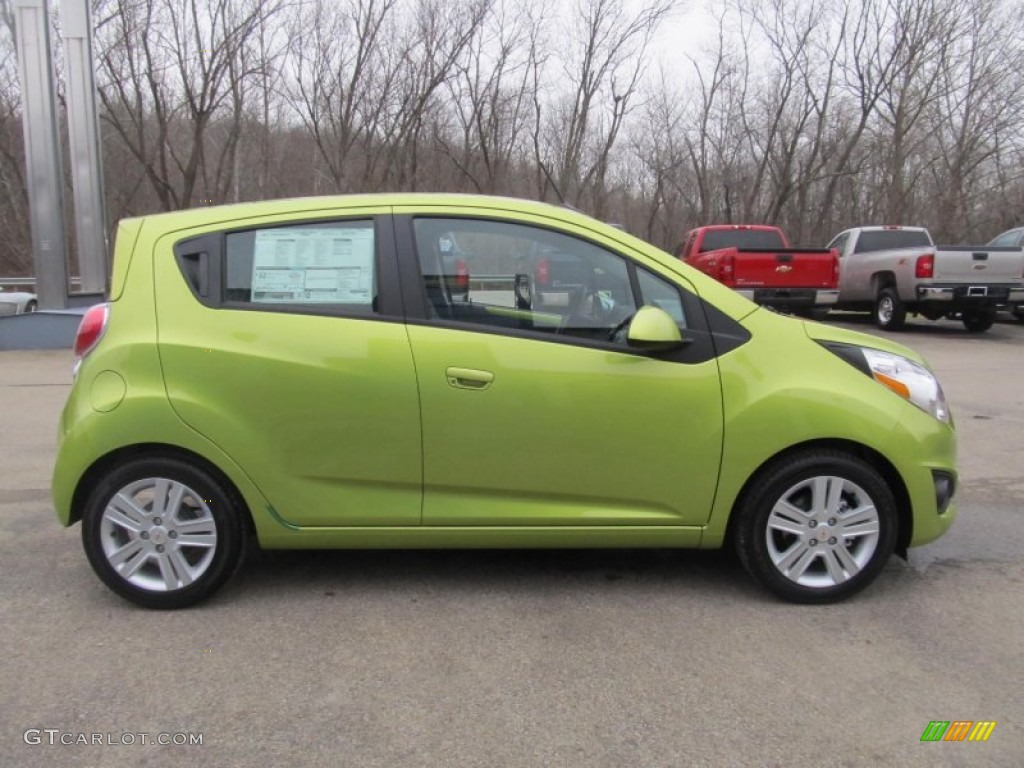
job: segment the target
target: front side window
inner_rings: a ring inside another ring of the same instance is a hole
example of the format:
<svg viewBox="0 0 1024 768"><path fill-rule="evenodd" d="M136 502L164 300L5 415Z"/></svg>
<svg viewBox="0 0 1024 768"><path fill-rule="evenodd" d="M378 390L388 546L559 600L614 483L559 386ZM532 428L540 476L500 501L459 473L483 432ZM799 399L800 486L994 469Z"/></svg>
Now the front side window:
<svg viewBox="0 0 1024 768"><path fill-rule="evenodd" d="M376 253L373 221L367 220L311 223L227 233L225 248L224 302L282 309L297 306L360 313L375 312L377 289Z"/></svg>
<svg viewBox="0 0 1024 768"><path fill-rule="evenodd" d="M669 314L681 328L687 327L687 321L685 308L682 296L677 286L643 269L637 269L638 283L644 306L656 306Z"/></svg>
<svg viewBox="0 0 1024 768"><path fill-rule="evenodd" d="M599 341L612 341L618 326L634 314L638 305L627 260L595 244L556 232L526 225L484 220L418 218L413 225L428 313L434 318L490 327L535 331Z"/></svg>

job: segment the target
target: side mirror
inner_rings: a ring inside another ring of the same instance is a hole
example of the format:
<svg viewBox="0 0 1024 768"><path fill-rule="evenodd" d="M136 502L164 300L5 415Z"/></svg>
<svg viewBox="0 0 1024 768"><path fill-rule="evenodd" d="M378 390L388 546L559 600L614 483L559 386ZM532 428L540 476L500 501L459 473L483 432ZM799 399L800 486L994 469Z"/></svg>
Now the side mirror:
<svg viewBox="0 0 1024 768"><path fill-rule="evenodd" d="M680 330L674 319L665 311L657 307L648 305L640 308L630 322L627 333L627 342L629 346L642 351L653 352L662 352L677 348L684 343Z"/></svg>

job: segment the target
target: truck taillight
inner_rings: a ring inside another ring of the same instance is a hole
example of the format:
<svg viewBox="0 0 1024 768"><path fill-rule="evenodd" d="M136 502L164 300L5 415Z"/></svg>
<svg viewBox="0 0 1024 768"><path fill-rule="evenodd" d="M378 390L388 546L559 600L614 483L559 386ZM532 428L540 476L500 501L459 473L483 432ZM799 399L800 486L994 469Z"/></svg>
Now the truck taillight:
<svg viewBox="0 0 1024 768"><path fill-rule="evenodd" d="M74 367L76 371L82 360L97 346L105 331L108 323L110 312L110 304L102 303L89 308L80 322L75 339L73 348L75 359Z"/></svg>
<svg viewBox="0 0 1024 768"><path fill-rule="evenodd" d="M721 258L721 272L723 280L732 280L735 274L735 259L733 255L728 255Z"/></svg>
<svg viewBox="0 0 1024 768"><path fill-rule="evenodd" d="M550 263L548 259L541 259L536 266L535 275L535 281L538 285L547 286L550 281Z"/></svg>
<svg viewBox="0 0 1024 768"><path fill-rule="evenodd" d="M838 285L840 270L840 262L837 256L833 258L832 275L832 285Z"/></svg>
<svg viewBox="0 0 1024 768"><path fill-rule="evenodd" d="M458 259L455 263L456 272L455 277L455 285L457 289L464 290L468 290L469 286L469 272L467 263L463 259Z"/></svg>
<svg viewBox="0 0 1024 768"><path fill-rule="evenodd" d="M932 278L934 275L934 254L925 254L918 257L916 261L915 274L915 278Z"/></svg>

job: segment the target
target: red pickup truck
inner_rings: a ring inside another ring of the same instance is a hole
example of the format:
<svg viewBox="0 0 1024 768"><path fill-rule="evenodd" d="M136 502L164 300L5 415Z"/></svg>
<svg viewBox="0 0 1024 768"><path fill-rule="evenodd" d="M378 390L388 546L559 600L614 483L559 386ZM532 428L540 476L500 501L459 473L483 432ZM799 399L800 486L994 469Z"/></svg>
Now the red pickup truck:
<svg viewBox="0 0 1024 768"><path fill-rule="evenodd" d="M759 304L782 310L817 316L825 315L838 298L839 260L836 249L792 249L781 228L763 225L711 225L690 230L676 251L677 257Z"/></svg>

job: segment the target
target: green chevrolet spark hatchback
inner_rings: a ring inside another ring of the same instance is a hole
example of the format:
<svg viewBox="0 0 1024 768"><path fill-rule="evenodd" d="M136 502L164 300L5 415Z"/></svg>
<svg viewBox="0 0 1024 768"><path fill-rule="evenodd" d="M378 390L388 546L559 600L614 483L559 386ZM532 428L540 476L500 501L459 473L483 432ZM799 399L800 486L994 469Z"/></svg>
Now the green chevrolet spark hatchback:
<svg viewBox="0 0 1024 768"><path fill-rule="evenodd" d="M75 340L76 376L62 419L52 494L62 524L81 522L85 553L97 574L116 593L148 608L180 608L210 596L234 573L250 536L263 548L734 547L754 579L788 601L824 602L842 599L871 583L892 553L942 536L954 519L955 433L941 387L918 354L886 340L772 314L637 238L576 212L534 202L471 196L383 195L290 200L207 208L122 221L118 231L109 301L87 311Z"/></svg>

